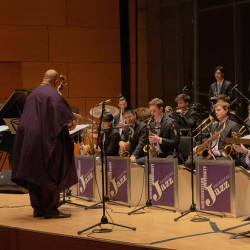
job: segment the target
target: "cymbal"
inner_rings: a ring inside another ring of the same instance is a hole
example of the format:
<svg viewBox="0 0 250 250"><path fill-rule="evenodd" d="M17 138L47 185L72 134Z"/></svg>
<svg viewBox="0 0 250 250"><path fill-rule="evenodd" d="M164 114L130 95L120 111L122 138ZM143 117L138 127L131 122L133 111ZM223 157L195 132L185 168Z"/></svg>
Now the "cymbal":
<svg viewBox="0 0 250 250"><path fill-rule="evenodd" d="M76 118L81 120L85 118L81 115L73 112L72 111L73 114Z"/></svg>
<svg viewBox="0 0 250 250"><path fill-rule="evenodd" d="M137 115L140 117L145 117L150 116L150 111L148 107L138 107L140 108L136 108Z"/></svg>
<svg viewBox="0 0 250 250"><path fill-rule="evenodd" d="M91 117L92 115L96 118L100 118L102 111L102 106L99 106L92 108L89 113L90 113ZM105 112L109 112L110 113L114 116L116 116L119 112L118 108L115 107L110 105L105 105Z"/></svg>

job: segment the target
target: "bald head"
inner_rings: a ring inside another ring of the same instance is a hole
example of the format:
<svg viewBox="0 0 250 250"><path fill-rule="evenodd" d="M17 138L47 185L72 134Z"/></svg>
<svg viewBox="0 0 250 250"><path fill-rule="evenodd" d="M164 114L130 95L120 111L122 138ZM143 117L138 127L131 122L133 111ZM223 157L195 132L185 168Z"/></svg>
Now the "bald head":
<svg viewBox="0 0 250 250"><path fill-rule="evenodd" d="M52 69L48 70L45 72L45 74L43 80L43 82L50 83L55 83L53 82L59 78L59 73L56 71Z"/></svg>

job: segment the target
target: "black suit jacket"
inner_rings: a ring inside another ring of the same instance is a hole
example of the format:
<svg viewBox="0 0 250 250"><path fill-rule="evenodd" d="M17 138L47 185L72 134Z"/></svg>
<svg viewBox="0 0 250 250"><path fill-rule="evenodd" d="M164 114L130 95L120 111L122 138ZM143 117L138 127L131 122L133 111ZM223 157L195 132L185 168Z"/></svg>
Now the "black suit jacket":
<svg viewBox="0 0 250 250"><path fill-rule="evenodd" d="M239 125L235 122L231 120L227 119L226 124L225 130L222 133L219 138L218 147L219 152L222 153L222 150L226 144L225 139L227 137L232 137L232 132L238 132L239 130ZM222 129L224 124L223 124L216 123L212 125L211 129L211 133L212 135L216 133L217 132Z"/></svg>
<svg viewBox="0 0 250 250"><path fill-rule="evenodd" d="M224 80L220 91L220 95L223 94L228 95L230 98L231 101L233 98L233 92L232 94L231 90L233 86L234 85L230 82L226 80ZM218 82L215 82L210 85L209 94L209 98L218 96L217 83Z"/></svg>
<svg viewBox="0 0 250 250"><path fill-rule="evenodd" d="M134 129L134 133L133 138L130 138L129 149L127 150L131 153L130 154L135 156L136 158L137 159L144 156L143 148L146 144L147 136L146 124L144 122L136 120L135 123ZM128 141L129 137L129 133L130 131L129 127L125 127L122 136L122 141Z"/></svg>
<svg viewBox="0 0 250 250"><path fill-rule="evenodd" d="M121 139L120 136L119 131L116 129L112 129L114 130L109 130L105 132L105 136L104 149L105 149L104 151L107 156L119 156L119 143Z"/></svg>
<svg viewBox="0 0 250 250"><path fill-rule="evenodd" d="M161 125L159 137L163 138L162 139L162 144L160 144L161 152L162 150L163 154L161 157L166 157L173 154L175 148L177 152L179 147L180 134L179 127L175 120L167 115L164 114L162 119L161 121ZM155 130L156 122L154 121L150 124L151 126L153 134L154 133L156 133L156 128Z"/></svg>
<svg viewBox="0 0 250 250"><path fill-rule="evenodd" d="M169 116L174 119L175 119L178 124L181 130L182 129L194 128L196 127L197 119L197 114L196 110L190 108L184 115L180 115L182 114L175 112Z"/></svg>

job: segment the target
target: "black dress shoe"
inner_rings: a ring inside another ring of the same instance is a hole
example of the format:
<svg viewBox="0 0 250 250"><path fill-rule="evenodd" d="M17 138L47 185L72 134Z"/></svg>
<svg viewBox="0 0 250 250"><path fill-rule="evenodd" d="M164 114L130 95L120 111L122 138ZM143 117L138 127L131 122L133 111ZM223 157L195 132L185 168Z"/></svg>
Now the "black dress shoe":
<svg viewBox="0 0 250 250"><path fill-rule="evenodd" d="M54 218L58 219L63 218L67 218L71 217L71 214L61 213L63 212L59 212L55 214L48 214L43 217L46 219L50 219Z"/></svg>
<svg viewBox="0 0 250 250"><path fill-rule="evenodd" d="M37 212L37 211L33 213L33 217L36 218L44 217L44 214L41 212Z"/></svg>

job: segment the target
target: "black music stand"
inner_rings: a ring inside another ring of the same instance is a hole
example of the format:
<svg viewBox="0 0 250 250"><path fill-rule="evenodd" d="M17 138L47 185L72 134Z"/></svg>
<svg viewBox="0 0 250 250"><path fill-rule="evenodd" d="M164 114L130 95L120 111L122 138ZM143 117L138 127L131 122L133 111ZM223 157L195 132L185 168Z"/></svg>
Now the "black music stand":
<svg viewBox="0 0 250 250"><path fill-rule="evenodd" d="M149 132L151 129L152 128L147 128L147 148L146 157L148 174L147 177L147 184L148 188L147 193L147 200L145 205L128 213L128 215L130 215L134 213L147 207L154 207L160 209L166 210L169 211L176 212L176 210L162 207L161 206L153 205L152 203L152 199L150 199L150 192L149 188L150 188L149 182L150 184L149 167L150 167L149 154L150 145L149 138ZM156 129L161 129L159 128L153 128Z"/></svg>
<svg viewBox="0 0 250 250"><path fill-rule="evenodd" d="M190 209L183 212L181 212L181 216L178 217L174 219L174 221L178 221L179 219L192 212L197 212L205 214L212 215L220 217L223 217L223 215L216 214L199 210L196 208L196 204L194 202L194 165L193 148L193 135L191 130L190 128L190 132L191 148L191 185L192 199Z"/></svg>
<svg viewBox="0 0 250 250"><path fill-rule="evenodd" d="M101 127L102 119L105 109L105 102L103 102L102 105L102 113L100 119L99 129L98 138L100 142L99 144L101 149L101 157L102 175L102 202L103 214L100 222L92 226L78 232L79 235L84 232L95 227L100 226L104 224L109 224L115 226L117 226L133 230L133 231L137 231L135 227L129 227L124 225L118 224L111 222L109 222L107 217L105 213L106 212L106 208L105 203L106 203L105 199L104 184L105 180L104 179L104 153L103 140L102 142L103 136L100 136L101 132Z"/></svg>

